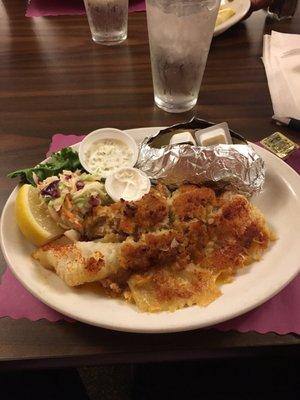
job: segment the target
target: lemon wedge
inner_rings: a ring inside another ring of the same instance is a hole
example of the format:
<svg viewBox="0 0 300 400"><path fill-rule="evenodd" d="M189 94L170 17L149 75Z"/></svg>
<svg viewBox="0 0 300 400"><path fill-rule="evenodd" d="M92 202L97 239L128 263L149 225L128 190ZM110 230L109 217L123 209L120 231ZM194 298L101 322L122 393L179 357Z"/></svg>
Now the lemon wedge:
<svg viewBox="0 0 300 400"><path fill-rule="evenodd" d="M217 26L226 21L230 18L236 13L235 10L234 10L230 8L226 8L219 10L217 17L216 23L215 26Z"/></svg>
<svg viewBox="0 0 300 400"><path fill-rule="evenodd" d="M19 227L24 236L33 244L37 246L41 246L63 234L64 231L60 228L49 214L47 206L40 198L38 189L28 184L24 184L19 190L17 194L15 206L16 215L16 219Z"/></svg>

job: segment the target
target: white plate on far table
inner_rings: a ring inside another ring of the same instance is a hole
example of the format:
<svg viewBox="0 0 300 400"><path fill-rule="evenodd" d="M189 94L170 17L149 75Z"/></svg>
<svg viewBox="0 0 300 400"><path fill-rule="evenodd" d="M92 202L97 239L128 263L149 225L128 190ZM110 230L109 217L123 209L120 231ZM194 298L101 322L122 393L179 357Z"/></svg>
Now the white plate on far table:
<svg viewBox="0 0 300 400"><path fill-rule="evenodd" d="M279 238L264 255L262 260L242 270L233 282L222 286L223 295L206 307L195 306L179 310L175 312L149 313L141 312L134 306L119 300L101 296L94 287L69 288L52 272L42 268L30 257L33 247L24 238L19 230L15 219L14 206L17 189L12 192L3 210L1 222L1 247L7 262L17 279L35 296L54 309L70 317L89 324L116 330L132 332L169 332L189 330L209 326L233 318L246 312L261 304L277 293L295 277L299 270L300 262L299 257L300 195L300 178L288 165L269 152L253 144L254 149L265 159L267 170L265 186L263 192L253 200L261 209L277 234ZM158 128L141 128L127 131L138 143L147 135L157 132Z"/></svg>
<svg viewBox="0 0 300 400"><path fill-rule="evenodd" d="M239 21L243 19L248 12L250 8L251 3L250 0L221 0L221 2L220 9L227 8L232 8L237 13L230 18L221 24L216 27L214 31L214 36L218 36L220 34L224 32L232 26L239 22Z"/></svg>

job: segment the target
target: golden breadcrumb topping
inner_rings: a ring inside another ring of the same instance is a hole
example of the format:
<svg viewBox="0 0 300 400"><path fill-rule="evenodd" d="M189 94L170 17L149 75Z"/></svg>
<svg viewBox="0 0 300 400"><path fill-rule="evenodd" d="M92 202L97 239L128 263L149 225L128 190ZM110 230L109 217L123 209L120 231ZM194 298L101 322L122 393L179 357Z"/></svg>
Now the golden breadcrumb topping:
<svg viewBox="0 0 300 400"><path fill-rule="evenodd" d="M173 310L194 304L206 305L217 298L220 294L219 283L231 281L237 270L254 261L259 260L274 236L260 211L244 196L228 191L220 193L209 187L193 185L183 185L172 193L163 185L159 184L137 202L122 201L106 206L97 206L83 222L85 242L59 246L51 243L34 252L35 259L48 268L53 268L64 281L71 286L93 281L100 281L105 290L115 296L121 296L128 301L135 303L141 310L152 311Z"/></svg>

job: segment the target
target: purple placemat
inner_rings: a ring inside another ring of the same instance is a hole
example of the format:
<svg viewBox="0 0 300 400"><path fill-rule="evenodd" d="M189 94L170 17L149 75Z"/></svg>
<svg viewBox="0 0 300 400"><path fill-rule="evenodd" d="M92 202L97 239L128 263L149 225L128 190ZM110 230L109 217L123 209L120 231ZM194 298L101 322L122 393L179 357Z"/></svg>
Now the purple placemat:
<svg viewBox="0 0 300 400"><path fill-rule="evenodd" d="M278 294L268 301L259 307L239 317L215 326L216 329L223 331L235 330L241 332L255 331L261 333L274 332L278 334L282 334L293 333L300 334L300 276L298 275L289 285ZM58 313L42 303L28 292L14 277L10 270L7 268L2 277L0 288L0 317L10 317L15 319L26 318L35 321L41 319L45 319L54 322L60 320L72 321L70 319ZM78 142L82 140L83 136L57 134L53 136L51 145L48 154ZM287 162L300 174L300 149L291 155Z"/></svg>
<svg viewBox="0 0 300 400"><path fill-rule="evenodd" d="M40 17L47 16L70 15L80 15L85 14L85 9L84 5L83 0L30 0L27 7L26 14L27 17ZM131 0L129 3L129 12L145 11L145 0Z"/></svg>

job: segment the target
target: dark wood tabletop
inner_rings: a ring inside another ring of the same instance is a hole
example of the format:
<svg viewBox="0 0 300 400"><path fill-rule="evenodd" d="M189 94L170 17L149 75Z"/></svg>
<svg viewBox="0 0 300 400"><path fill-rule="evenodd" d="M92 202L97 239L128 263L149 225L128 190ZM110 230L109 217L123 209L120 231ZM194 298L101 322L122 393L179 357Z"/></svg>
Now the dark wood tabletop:
<svg viewBox="0 0 300 400"><path fill-rule="evenodd" d="M261 59L263 34L271 29L292 33L300 33L300 3L296 14L292 20L277 22L267 20L265 11L256 12L248 19L213 40L197 106L193 111L182 115L165 113L154 106L145 13L131 14L129 18L129 38L123 45L116 47L106 47L94 44L91 40L86 16L66 16L43 18L25 18L25 0L3 0L0 5L0 133L1 137L0 156L0 209L16 183L6 178L6 174L15 169L33 165L43 159L53 134L58 133L84 134L101 127L112 126L119 129L168 125L186 120L195 115L208 120L217 122L228 121L231 128L241 133L248 139L254 141L270 135L279 128L271 121L272 109L265 73ZM71 366L112 362L137 362L243 356L271 352L275 354L299 352L299 337L291 334L285 335L229 332L223 333L210 329L183 333L155 335L129 334L110 331L78 323L50 323L46 321L35 322L2 318L0 324L0 368ZM279 129L291 138L297 140L300 134L287 128ZM2 257L0 270L6 267Z"/></svg>

